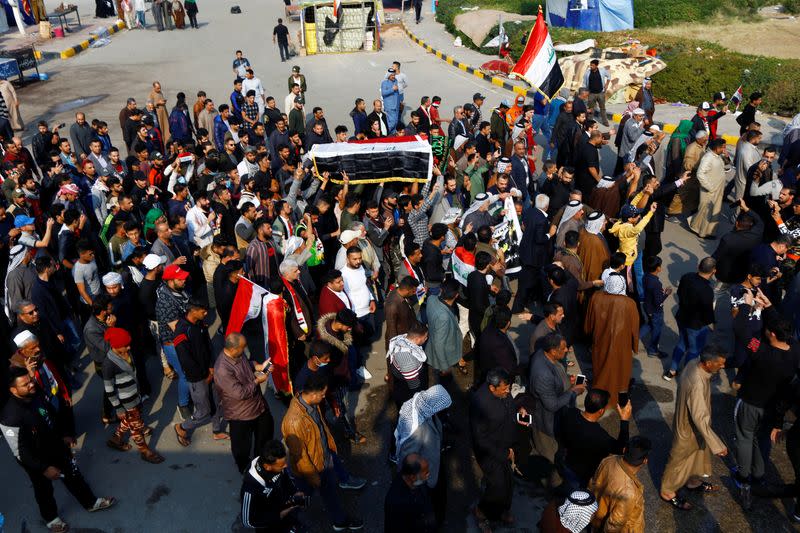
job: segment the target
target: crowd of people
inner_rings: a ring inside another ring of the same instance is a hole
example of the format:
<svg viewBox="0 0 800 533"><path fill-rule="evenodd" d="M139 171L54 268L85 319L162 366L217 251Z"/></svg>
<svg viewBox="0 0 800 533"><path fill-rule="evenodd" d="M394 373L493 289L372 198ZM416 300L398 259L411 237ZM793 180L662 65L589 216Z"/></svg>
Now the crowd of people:
<svg viewBox="0 0 800 533"><path fill-rule="evenodd" d="M268 95L247 58L237 50L231 94L216 101L200 89L193 104L182 91L171 102L156 81L143 107L131 96L117 116L122 136L112 143L107 122L78 112L68 131L41 121L29 147L13 135L3 139L0 233L5 320L1 320L6 379L0 425L12 452L30 479L42 518L53 533L70 529L58 515L51 482L59 479L90 513L112 507L115 498L95 496L73 456L76 431L72 393L82 386L84 362L91 361L104 392L97 420L108 428L107 446L124 454L134 444L143 462L164 462L149 440L150 360L159 362L180 420L168 430L180 446L191 447L195 430L210 423L212 440L229 441L234 466L243 477L241 523L258 531L301 531L308 498L320 495L334 531L359 531L365 522L345 512L339 490L360 490L368 481L350 473L336 446L341 437L356 447L367 442L348 399L371 377L366 368L374 342L384 341L389 395L397 416L385 448L396 475L385 498L385 532L434 532L444 525L448 495L448 451L458 437L468 439L484 482L473 511L482 531L516 522L511 513L514 478L532 479L542 458L549 467L538 475L550 498L539 525L543 532L646 531L643 486L637 476L654 444L645 436L630 436L632 368L641 339L648 357L664 358L664 380L678 380L672 449L659 490L665 505L688 511L687 491L713 494L712 455L727 455L726 436L715 433L711 409L709 381L725 367L738 396L735 411L736 482L743 507L762 494L770 441L782 436L784 415L800 401L793 384L799 361L796 343L800 202L794 191L800 155L800 114L786 127L783 149L764 145L755 113L762 96L754 92L739 119L743 132L732 158L715 125L728 111L724 93L703 104L668 137L655 123L650 79L615 131L603 133L605 78L597 61L574 98L564 89L554 100L517 98L487 110L483 93L441 115L442 96L423 96L418 107L406 99L409 81L398 61L389 66L370 111L364 98L355 99L351 125L329 126L323 108L305 102L309 82L295 65L283 101ZM346 173L318 173L308 154L316 145L403 136L454 141L434 157L431 177L421 181L352 182ZM717 250L680 279L676 293L679 342L670 355L660 349L666 302L672 292L659 278L666 217L686 217L697 236L720 241ZM734 336L731 346L710 342L716 320L714 279L729 294ZM245 282L268 291L259 320L243 321L235 302ZM495 230L508 216L512 205L521 227L516 268L508 268L512 250L497 245ZM460 435L448 414L457 398L468 398L469 435ZM800 467L800 429L791 428L785 441L796 473ZM530 344L522 346L508 335L513 321L530 322ZM605 176L599 154L609 143L616 143L616 170ZM612 436L598 423L607 412L617 413L620 431ZM578 373L576 353L590 352L591 372ZM719 222L729 213L736 223L724 234ZM279 414L268 406L272 396L286 408Z"/></svg>

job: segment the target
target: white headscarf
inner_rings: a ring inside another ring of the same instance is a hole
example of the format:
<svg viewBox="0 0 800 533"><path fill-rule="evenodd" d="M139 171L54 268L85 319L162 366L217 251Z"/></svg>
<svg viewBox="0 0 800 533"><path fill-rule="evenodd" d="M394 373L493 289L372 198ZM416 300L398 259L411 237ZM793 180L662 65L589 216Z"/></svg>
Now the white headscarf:
<svg viewBox="0 0 800 533"><path fill-rule="evenodd" d="M562 227L566 222L570 220L583 208L583 204L577 200L570 200L566 206L558 227L558 231L560 231Z"/></svg>
<svg viewBox="0 0 800 533"><path fill-rule="evenodd" d="M115 272L109 272L102 277L102 282L104 286L109 287L107 286L122 285L123 283L123 278L119 273Z"/></svg>
<svg viewBox="0 0 800 533"><path fill-rule="evenodd" d="M624 276L618 272L608 267L601 275L601 279L604 283L604 291L613 295L625 295L626 291L626 281Z"/></svg>
<svg viewBox="0 0 800 533"><path fill-rule="evenodd" d="M394 433L398 450L407 439L423 424L439 412L449 407L452 403L450 395L442 385L437 384L424 391L418 392L401 406L397 428Z"/></svg>
<svg viewBox="0 0 800 533"><path fill-rule="evenodd" d="M600 189L609 188L613 186L616 180L612 177L608 176L603 176L599 182L597 183L596 187Z"/></svg>
<svg viewBox="0 0 800 533"><path fill-rule="evenodd" d="M600 233L602 227L605 220L604 214L598 211L596 211L589 215L585 227L586 231L592 234L596 235Z"/></svg>
<svg viewBox="0 0 800 533"><path fill-rule="evenodd" d="M572 492L562 505L558 508L558 512L561 525L573 533L578 533L588 526L598 508L598 503L592 494L583 490L577 490Z"/></svg>

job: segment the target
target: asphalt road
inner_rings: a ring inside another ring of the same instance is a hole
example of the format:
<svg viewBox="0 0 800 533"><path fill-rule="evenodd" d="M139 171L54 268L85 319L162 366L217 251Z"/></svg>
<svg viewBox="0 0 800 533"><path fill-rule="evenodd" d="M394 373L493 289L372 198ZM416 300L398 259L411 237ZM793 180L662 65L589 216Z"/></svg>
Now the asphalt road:
<svg viewBox="0 0 800 533"><path fill-rule="evenodd" d="M87 51L72 60L46 63L42 69L51 79L20 90L23 117L31 127L43 117L52 124L71 123L76 109L109 122L113 140L122 144L116 116L130 95L143 104L153 80L160 80L171 106L178 91L185 91L191 103L197 90L203 89L218 102L226 101L233 81L230 66L235 48L244 49L266 89L282 103L291 64L301 65L309 84L307 103L324 107L330 125L351 124L348 113L356 96L370 100L378 95L378 85L391 61L401 60L410 82L406 101L417 101L422 94L443 96L443 116L451 106L468 101L476 90L488 94L487 110L509 94L448 66L398 33L385 33L385 49L380 52L298 58L282 65L270 36L275 20L284 13L282 3L241 0L242 15L230 15L228 3L201 3L200 29L168 32L136 31L116 35L107 47ZM150 371L157 388L145 411L145 420L155 429L151 442L167 459L161 466L143 463L134 451L122 453L108 449L104 443L111 433L98 423L101 385L91 369L84 371L85 384L75 395L77 424L80 433L78 462L97 494L117 496L119 504L107 513L86 514L58 483L55 491L62 517L79 532L200 532L237 531L239 480L227 444L211 441L209 427L196 431L190 448L179 447L169 426L176 421L176 385L159 379L159 362L150 360ZM638 387L631 392L635 421L631 432L646 434L657 444L647 469L640 474L646 490L648 531L745 532L792 531L785 513L792 508L782 500L757 500L750 513L744 513L732 495L729 468L715 459L715 475L722 478L724 489L715 496L691 498L699 507L688 513L675 512L658 501L657 488L670 446L675 384L662 381L663 362L640 353L633 363ZM385 407L383 341L378 341L366 366L374 376L355 401L359 427L369 438L368 444L353 449L338 439L348 465L355 474L368 478L370 484L357 495L345 494L347 508L365 518L369 533L382 530L383 500L391 475L384 457L394 409ZM457 447L446 460L450 477L446 532L472 531L474 526L467 518L479 486L480 474L470 456L466 436L465 395L454 391ZM27 479L7 451L1 451L0 466L4 481L0 489L0 511L6 516L6 531L44 531ZM686 230L684 221L670 220L664 234L664 283L670 286L713 250L716 243L698 240ZM714 382L715 429L732 447L732 396L726 375ZM528 487L518 487L514 505L518 526L504 531L536 531L536 510L543 504ZM775 468L770 467L769 480L791 481L791 470L782 446L772 451ZM667 300L666 327L661 348L669 352L675 344L674 297ZM329 531L328 522L317 498L307 513L314 531ZM511 332L527 347L528 324L516 324ZM591 363L579 349L579 364L585 373ZM602 422L616 431L616 415L608 415ZM613 153L604 149L605 167L613 166ZM728 315L724 296L717 311L720 317ZM471 377L458 377L459 390L465 390ZM719 321L723 337L726 321Z"/></svg>

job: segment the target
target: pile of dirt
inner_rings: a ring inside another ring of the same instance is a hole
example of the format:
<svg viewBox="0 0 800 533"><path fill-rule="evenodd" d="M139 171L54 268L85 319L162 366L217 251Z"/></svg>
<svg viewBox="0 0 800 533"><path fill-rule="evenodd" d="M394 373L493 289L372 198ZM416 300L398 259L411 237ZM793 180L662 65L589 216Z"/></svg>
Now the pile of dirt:
<svg viewBox="0 0 800 533"><path fill-rule="evenodd" d="M514 21L522 21L535 20L536 16L515 14L493 9L479 9L472 11L466 11L456 16L454 20L455 27L460 31L467 35L473 42L479 45L484 43L487 36L494 26L498 25L498 17L502 16L503 25L514 24Z"/></svg>

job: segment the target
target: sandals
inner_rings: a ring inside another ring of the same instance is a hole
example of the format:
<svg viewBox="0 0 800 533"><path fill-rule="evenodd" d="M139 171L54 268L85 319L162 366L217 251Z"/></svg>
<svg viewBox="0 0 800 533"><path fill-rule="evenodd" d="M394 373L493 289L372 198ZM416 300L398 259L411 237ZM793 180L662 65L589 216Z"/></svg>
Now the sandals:
<svg viewBox="0 0 800 533"><path fill-rule="evenodd" d="M224 432L214 432L212 438L213 440L217 441L230 440L230 437L228 433Z"/></svg>
<svg viewBox="0 0 800 533"><path fill-rule="evenodd" d="M158 464L164 462L164 457L155 452L151 450L147 450L140 453L141 458L145 461L154 464Z"/></svg>
<svg viewBox="0 0 800 533"><path fill-rule="evenodd" d="M125 452L130 450L132 446L127 442L123 442L117 440L113 438L108 440L106 444L110 448L120 451Z"/></svg>
<svg viewBox="0 0 800 533"><path fill-rule="evenodd" d="M469 371L467 365L467 363L461 364L461 361L457 366L459 372L463 375L467 375Z"/></svg>
<svg viewBox="0 0 800 533"><path fill-rule="evenodd" d="M164 376L171 380L175 380L178 377L176 372L169 366L164 366L163 369Z"/></svg>
<svg viewBox="0 0 800 533"><path fill-rule="evenodd" d="M115 498L113 497L108 498L98 497L95 502L93 506L86 511L91 512L95 512L104 510L109 508L115 504L116 502Z"/></svg>
<svg viewBox="0 0 800 533"><path fill-rule="evenodd" d="M45 525L51 533L65 533L69 531L69 525L63 521L60 517L57 517Z"/></svg>
<svg viewBox="0 0 800 533"><path fill-rule="evenodd" d="M669 504L676 509L683 511L689 511L695 507L690 503L684 499L679 497L677 495L669 500L662 498L661 499L665 502Z"/></svg>
<svg viewBox="0 0 800 533"><path fill-rule="evenodd" d="M701 481L701 484L695 487L686 487L687 490L694 492L711 493L719 491L719 487L705 481Z"/></svg>
<svg viewBox="0 0 800 533"><path fill-rule="evenodd" d="M186 437L187 435L186 431L181 428L180 424L175 424L173 427L179 444L184 447L188 447L191 443L190 439Z"/></svg>

